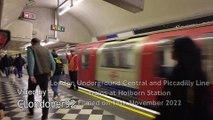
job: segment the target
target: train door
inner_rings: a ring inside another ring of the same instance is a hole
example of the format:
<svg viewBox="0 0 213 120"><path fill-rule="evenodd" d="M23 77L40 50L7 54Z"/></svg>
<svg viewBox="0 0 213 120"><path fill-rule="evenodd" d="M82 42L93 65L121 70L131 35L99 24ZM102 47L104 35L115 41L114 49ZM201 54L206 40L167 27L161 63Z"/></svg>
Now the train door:
<svg viewBox="0 0 213 120"><path fill-rule="evenodd" d="M202 56L203 70L206 72L208 81L212 84L210 85L213 85L213 73L212 75L213 71L213 33L206 33L208 34L204 34L200 36L197 38L194 39L199 41L202 42L201 50Z"/></svg>
<svg viewBox="0 0 213 120"><path fill-rule="evenodd" d="M156 49L155 63L154 72L156 79L165 80L168 78L176 63L177 62L172 59L172 43L171 39L173 38L169 38L167 39L163 39L159 41L159 44L157 44Z"/></svg>
<svg viewBox="0 0 213 120"><path fill-rule="evenodd" d="M80 66L80 62L79 62L81 58L81 54L82 50L81 48L76 48L75 51L78 57L78 66ZM82 75L81 74L79 71L77 75L78 81L80 77L78 77ZM80 67L79 70L80 72Z"/></svg>
<svg viewBox="0 0 213 120"><path fill-rule="evenodd" d="M159 94L160 95L161 93L164 94L170 94L168 93L164 93L160 91L162 91L163 87L163 81L167 79L167 78L171 72L176 63L172 58L171 56L172 50L172 39L176 36L170 37L166 36L161 38L156 39L152 39L143 47L141 55L141 62L140 69L141 67L140 77L140 81L143 82L147 82L147 85L143 86L140 86L140 90L143 91L144 91L148 94L139 97L143 100L151 101L149 100L157 100Z"/></svg>
<svg viewBox="0 0 213 120"><path fill-rule="evenodd" d="M89 81L90 81L91 75L90 71L91 67L91 47L87 47L84 49L82 49L82 52L80 60L80 67L79 65L80 69L80 82L83 81L86 83ZM85 83L84 85L86 85Z"/></svg>
<svg viewBox="0 0 213 120"><path fill-rule="evenodd" d="M209 101L208 99L209 103L207 103L209 108L211 112L212 115L213 113L213 73L212 75L213 71L213 33L209 33L205 34L195 39L201 41L202 43L201 49L202 57L203 69L207 76L207 81L211 83L210 84L208 91L209 89L209 96L208 94Z"/></svg>
<svg viewBox="0 0 213 120"><path fill-rule="evenodd" d="M79 48L79 60L78 58L79 63L78 80L79 85L87 87L93 86L95 78L95 74L96 60L96 52L99 47L104 43L100 42L98 43L85 44L79 45L75 48Z"/></svg>

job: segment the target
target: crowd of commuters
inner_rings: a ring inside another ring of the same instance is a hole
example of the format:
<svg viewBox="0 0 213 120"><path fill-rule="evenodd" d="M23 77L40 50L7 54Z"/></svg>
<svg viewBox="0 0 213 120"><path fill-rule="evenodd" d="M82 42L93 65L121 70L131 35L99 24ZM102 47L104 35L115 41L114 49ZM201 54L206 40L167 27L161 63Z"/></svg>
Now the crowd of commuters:
<svg viewBox="0 0 213 120"><path fill-rule="evenodd" d="M48 95L48 83L51 78L51 85L53 92L53 99L55 100L60 97L58 91L58 84L61 77L61 75L64 71L62 60L59 58L55 50L52 51L52 53L46 48L40 45L40 41L38 38L34 38L31 40L31 44L32 45L27 48L27 72L29 77L28 84L28 91L34 91L36 90L36 86L39 86L42 92L42 101L45 105L49 100ZM13 73L19 77L17 78L21 78L23 75L22 69L25 63L26 63L25 59L21 56L21 54L16 55L16 59L11 56L9 58L7 54L1 58L0 65L1 72L7 77L12 73ZM70 50L71 55L66 54L68 55L67 56L69 67L68 66L71 83L70 89L78 89L77 80L77 76L78 66L77 62L78 60L77 56L74 51L75 50ZM42 111L42 120L46 120L48 116L48 112L49 108L45 106L43 106ZM29 94L28 97L28 103L34 103L34 94ZM28 116L31 117L34 115L34 107L29 107L28 109L29 111ZM1 105L3 105L2 102Z"/></svg>
<svg viewBox="0 0 213 120"><path fill-rule="evenodd" d="M7 76L5 77L9 77L10 74L15 74L15 77L17 74L18 78L21 78L23 73L22 70L22 69L26 62L24 58L20 55L22 54L20 53L18 54L17 54L15 58L11 56L8 56L6 53L0 60L0 64L1 74Z"/></svg>

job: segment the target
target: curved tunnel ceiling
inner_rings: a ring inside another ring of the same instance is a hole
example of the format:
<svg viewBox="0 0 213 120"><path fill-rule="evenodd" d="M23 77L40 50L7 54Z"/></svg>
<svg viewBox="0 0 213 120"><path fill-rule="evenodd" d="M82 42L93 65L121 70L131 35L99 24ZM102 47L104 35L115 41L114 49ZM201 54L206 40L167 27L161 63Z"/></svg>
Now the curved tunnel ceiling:
<svg viewBox="0 0 213 120"><path fill-rule="evenodd" d="M212 6L213 2L212 0L145 0L144 5L144 11L136 13L132 13L102 0L73 0L76 1L82 1L78 4L75 4L69 11L69 14L81 22L89 31L92 37L128 31L133 29L142 28L153 26L161 24L180 20L190 18L212 14L213 8ZM2 23L7 24L13 20L18 18L17 14L15 15L11 14L7 14L7 12L13 10L15 14L24 7L23 3L30 0L3 0L8 2L7 3L9 8L6 13L4 12L3 16L6 16ZM52 9L55 9L57 5L57 0L34 0L36 4L31 4L35 7L44 7ZM19 4L19 7L15 6L9 6L11 1L14 5ZM67 15L62 15L61 18L62 18ZM63 0L59 0L62 2Z"/></svg>
<svg viewBox="0 0 213 120"><path fill-rule="evenodd" d="M199 16L212 14L213 9L212 7L213 1L211 0L156 0L145 0L144 5L144 11L136 13L132 13L102 0L80 0L80 3L73 6L68 12L73 16L74 16L84 24L90 31L94 37L97 36L121 32L139 28L152 26L165 23L172 22L178 20L196 17ZM48 7L51 8L55 8L58 0L35 0L38 6Z"/></svg>

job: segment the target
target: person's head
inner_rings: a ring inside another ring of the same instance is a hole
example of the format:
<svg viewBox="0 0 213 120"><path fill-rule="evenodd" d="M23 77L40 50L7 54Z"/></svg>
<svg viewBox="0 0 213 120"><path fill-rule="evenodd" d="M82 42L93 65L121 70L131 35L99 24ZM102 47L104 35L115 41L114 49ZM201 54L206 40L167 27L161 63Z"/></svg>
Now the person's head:
<svg viewBox="0 0 213 120"><path fill-rule="evenodd" d="M73 55L75 55L75 51L72 49L71 48L70 53Z"/></svg>
<svg viewBox="0 0 213 120"><path fill-rule="evenodd" d="M54 49L51 51L54 53L57 51Z"/></svg>
<svg viewBox="0 0 213 120"><path fill-rule="evenodd" d="M8 57L6 53L4 56L4 57Z"/></svg>
<svg viewBox="0 0 213 120"><path fill-rule="evenodd" d="M59 57L58 56L55 50L52 51L52 55L55 59L55 57Z"/></svg>
<svg viewBox="0 0 213 120"><path fill-rule="evenodd" d="M178 61L180 61L184 59L188 56L188 57L196 55L198 51L198 49L195 43L188 37L184 37L186 36L182 37L179 37L174 39L173 50L173 57L172 55L173 59L174 59Z"/></svg>
<svg viewBox="0 0 213 120"><path fill-rule="evenodd" d="M180 38L175 38L174 40L172 56L173 58L174 59L180 64L184 66L189 70L197 69L201 69L201 54L200 50L197 46L193 41L193 40L188 37L178 37Z"/></svg>
<svg viewBox="0 0 213 120"><path fill-rule="evenodd" d="M31 41L32 46L33 45L38 44L40 44L40 40L37 38L33 38Z"/></svg>
<svg viewBox="0 0 213 120"><path fill-rule="evenodd" d="M21 53L19 53L18 56L21 57Z"/></svg>

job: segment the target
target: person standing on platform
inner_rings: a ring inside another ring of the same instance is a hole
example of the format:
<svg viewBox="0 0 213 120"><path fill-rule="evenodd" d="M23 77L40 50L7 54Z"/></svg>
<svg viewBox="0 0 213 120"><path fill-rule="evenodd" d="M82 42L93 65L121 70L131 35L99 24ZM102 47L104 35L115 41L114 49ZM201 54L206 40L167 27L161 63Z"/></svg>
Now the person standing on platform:
<svg viewBox="0 0 213 120"><path fill-rule="evenodd" d="M9 56L9 63L10 63L9 67L10 65L9 69L10 73L13 73L14 60L12 56Z"/></svg>
<svg viewBox="0 0 213 120"><path fill-rule="evenodd" d="M10 61L8 56L6 53L5 55L1 60L1 64L3 68L3 71L6 75L6 77L9 77L10 72L9 69L10 65Z"/></svg>
<svg viewBox="0 0 213 120"><path fill-rule="evenodd" d="M48 87L49 75L54 73L55 69L55 63L51 53L48 49L40 45L40 40L37 38L33 38L31 41L32 46L28 47L27 52L28 70L29 79L28 84L28 91L35 91L37 85L39 85L40 88L42 93L42 102L45 104L43 105L47 104L48 100ZM47 106L42 106L42 120L46 120L48 116L48 110ZM34 96L35 95L31 94L29 95L28 96L28 104L30 103L34 103ZM31 107L30 109L29 107L29 112L28 116L32 116L34 113L33 107Z"/></svg>
<svg viewBox="0 0 213 120"><path fill-rule="evenodd" d="M53 50L52 55L56 64L56 68L53 76L51 81L52 85L51 84L54 93L53 98L55 101L57 98L61 98L60 97L58 94L58 86L63 70L63 64L61 59L60 59L55 51L56 50Z"/></svg>
<svg viewBox="0 0 213 120"><path fill-rule="evenodd" d="M73 49L71 50L70 51L71 55L68 55L66 50L66 55L69 65L68 64L69 75L71 83L70 89L77 90L78 90L77 76L78 68L78 57Z"/></svg>
<svg viewBox="0 0 213 120"><path fill-rule="evenodd" d="M18 74L18 78L21 78L22 76L22 69L25 63L26 63L25 59L21 56L21 54L20 52L17 58L15 58L14 65L16 68Z"/></svg>

